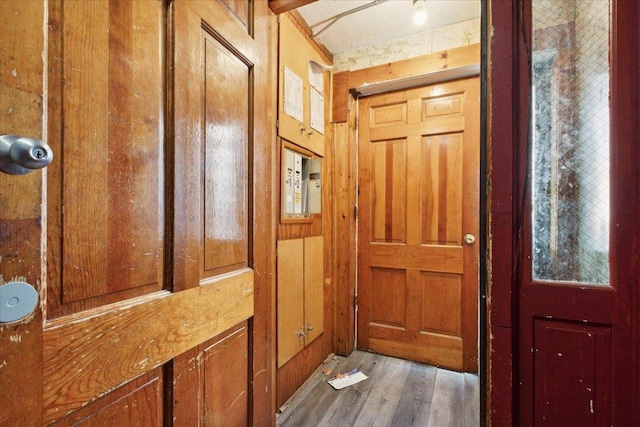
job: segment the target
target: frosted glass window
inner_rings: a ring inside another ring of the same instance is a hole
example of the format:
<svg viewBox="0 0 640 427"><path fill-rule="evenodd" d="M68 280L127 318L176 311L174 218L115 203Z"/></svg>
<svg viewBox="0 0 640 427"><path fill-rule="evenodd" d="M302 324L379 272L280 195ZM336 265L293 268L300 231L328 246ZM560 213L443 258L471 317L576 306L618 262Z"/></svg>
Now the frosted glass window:
<svg viewBox="0 0 640 427"><path fill-rule="evenodd" d="M532 0L532 124L531 130L532 144L532 266L534 279L599 284L609 283L609 231L610 227L609 152L609 59L610 7L609 0Z"/></svg>

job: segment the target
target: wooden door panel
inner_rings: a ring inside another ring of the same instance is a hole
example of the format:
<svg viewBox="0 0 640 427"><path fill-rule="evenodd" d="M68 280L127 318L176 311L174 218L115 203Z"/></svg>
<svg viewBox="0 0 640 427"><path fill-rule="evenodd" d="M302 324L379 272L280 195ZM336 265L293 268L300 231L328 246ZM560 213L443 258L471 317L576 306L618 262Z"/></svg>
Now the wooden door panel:
<svg viewBox="0 0 640 427"><path fill-rule="evenodd" d="M374 304L370 308L369 317L369 321L381 327L399 328L406 331L406 314L407 296L406 271L395 269L373 268L371 270L370 288L371 298L376 301L386 301L387 303L383 305Z"/></svg>
<svg viewBox="0 0 640 427"><path fill-rule="evenodd" d="M207 341L183 353L172 362L173 371L181 373L174 379L173 390L173 426L224 425L249 425L247 407L251 392L251 386L249 382L251 356L249 351L250 335L251 330L249 321L244 321Z"/></svg>
<svg viewBox="0 0 640 427"><path fill-rule="evenodd" d="M48 169L48 207L49 253L48 318L72 313L162 289L164 268L164 182L163 159L165 149L163 136L164 88L164 7L162 2L50 2L49 96L49 142L57 158Z"/></svg>
<svg viewBox="0 0 640 427"><path fill-rule="evenodd" d="M462 354L463 350L463 343L461 339L455 339L437 334L420 334L407 340L406 333L391 329L378 329L368 338L369 346L369 350L375 352L383 354L402 355L401 357L410 360L437 360L442 364L450 367L450 369L463 370Z"/></svg>
<svg viewBox="0 0 640 427"><path fill-rule="evenodd" d="M253 206L248 201L257 199L249 192L249 183L253 183L253 171L249 161L249 151L258 147L250 141L256 134L259 114L251 108L259 92L252 88L256 77L254 67L260 56L255 40L233 19L229 20L229 11L217 2L181 1L176 4L173 16L178 28L185 29L175 33L175 90L182 95L176 99L175 114L175 137L178 144L174 155L176 188L174 195L176 205L183 207L174 216L174 232L177 237L175 262L177 288L193 287L213 276L251 265L248 254L251 234L249 226Z"/></svg>
<svg viewBox="0 0 640 427"><path fill-rule="evenodd" d="M422 244L462 246L462 226L463 222L462 195L464 174L463 161L464 144L463 135L459 134L449 134L425 137L422 152L423 159L422 163L426 169L424 173L420 192L422 207Z"/></svg>
<svg viewBox="0 0 640 427"><path fill-rule="evenodd" d="M534 392L534 409L535 425L546 426L568 425L595 426L605 425L611 418L610 408L611 378L608 372L611 365L611 327L587 325L583 322L571 322L546 319L534 319L534 350L535 355L534 378L536 386ZM568 412L567 407L576 409Z"/></svg>
<svg viewBox="0 0 640 427"><path fill-rule="evenodd" d="M464 255L462 246L455 246L445 247L434 245L422 245L418 246L398 245L378 244L372 243L370 246L370 263L372 266L393 268L402 268L402 267L419 269L422 268L431 271L458 273L463 273L463 268L460 263L464 260Z"/></svg>
<svg viewBox="0 0 640 427"><path fill-rule="evenodd" d="M204 425L211 426L236 426L240 427L249 425L249 413L247 409L249 400L249 350L248 329L246 321L242 325L204 349L203 353L204 403Z"/></svg>
<svg viewBox="0 0 640 427"><path fill-rule="evenodd" d="M463 94L460 93L456 94L449 94L442 96L437 95L423 100L422 115L423 122L426 118L446 115L449 116L464 116L464 98Z"/></svg>
<svg viewBox="0 0 640 427"><path fill-rule="evenodd" d="M371 153L371 172L373 184L373 201L371 226L372 242L378 242L397 243L406 241L407 233L406 215L407 203L407 149L405 140L376 142L372 144Z"/></svg>
<svg viewBox="0 0 640 427"><path fill-rule="evenodd" d="M99 399L57 422L50 425L55 427L86 426L134 426L138 427L151 426L161 426L163 418L163 381L162 368L157 368L124 386L117 389L104 398Z"/></svg>
<svg viewBox="0 0 640 427"><path fill-rule="evenodd" d="M478 150L479 135L477 78L364 98L360 112L359 171L360 177L359 216L359 320L358 345L362 348L457 369L476 371L477 338L478 251L473 245L463 245L463 233L478 234Z"/></svg>
<svg viewBox="0 0 640 427"><path fill-rule="evenodd" d="M233 14L246 29L248 29L250 16L250 12L252 4L250 1L244 0L220 0Z"/></svg>
<svg viewBox="0 0 640 427"><path fill-rule="evenodd" d="M420 282L421 298L423 302L420 317L420 333L429 333L429 332L447 335L462 338L462 306L460 302L462 301L462 281L459 274L446 274L434 272L421 272L420 277Z"/></svg>
<svg viewBox="0 0 640 427"><path fill-rule="evenodd" d="M218 41L205 33L204 52L205 71L204 82L205 123L203 148L204 164L204 256L203 276L208 276L248 266L249 205L248 201L249 167L248 161L250 93L249 67Z"/></svg>
<svg viewBox="0 0 640 427"><path fill-rule="evenodd" d="M409 123L403 126L391 126L379 127L370 129L371 140L374 141L388 140L400 138L405 138L409 135L433 135L445 133L459 132L465 130L465 117L456 116L430 117L425 120L418 123Z"/></svg>
<svg viewBox="0 0 640 427"><path fill-rule="evenodd" d="M393 126L401 124L408 124L407 111L407 102L400 102L388 105L373 106L370 110L370 128L373 129L386 126Z"/></svg>

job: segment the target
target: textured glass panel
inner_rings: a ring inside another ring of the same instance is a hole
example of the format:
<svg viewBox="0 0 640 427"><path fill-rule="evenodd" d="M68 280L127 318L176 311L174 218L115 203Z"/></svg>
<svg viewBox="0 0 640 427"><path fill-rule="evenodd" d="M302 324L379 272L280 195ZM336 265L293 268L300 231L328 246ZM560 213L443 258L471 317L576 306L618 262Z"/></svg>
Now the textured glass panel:
<svg viewBox="0 0 640 427"><path fill-rule="evenodd" d="M533 0L532 75L532 119L533 257L533 279L602 284L609 282L609 16L610 7L609 0Z"/></svg>

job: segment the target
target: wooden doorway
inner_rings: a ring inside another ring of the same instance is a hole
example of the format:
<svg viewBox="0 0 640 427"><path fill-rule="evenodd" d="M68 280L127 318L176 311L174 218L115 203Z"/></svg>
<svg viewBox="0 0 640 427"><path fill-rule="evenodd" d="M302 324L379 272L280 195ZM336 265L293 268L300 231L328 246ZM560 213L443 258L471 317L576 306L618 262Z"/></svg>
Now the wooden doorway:
<svg viewBox="0 0 640 427"><path fill-rule="evenodd" d="M473 77L398 92L386 93L363 98L359 107L358 170L359 177L358 276L358 309L357 348L468 372L476 372L478 364L478 253L479 187L479 78Z"/></svg>

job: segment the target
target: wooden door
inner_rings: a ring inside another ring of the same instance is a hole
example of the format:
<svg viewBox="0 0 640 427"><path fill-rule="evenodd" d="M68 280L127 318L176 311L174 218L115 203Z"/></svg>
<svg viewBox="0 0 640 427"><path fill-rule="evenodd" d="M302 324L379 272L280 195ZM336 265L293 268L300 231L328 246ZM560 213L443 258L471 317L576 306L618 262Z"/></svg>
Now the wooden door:
<svg viewBox="0 0 640 427"><path fill-rule="evenodd" d="M0 132L43 138L54 149L54 161L47 169L18 177L0 173L0 283L18 279L35 285L41 300L36 312L18 323L0 326L0 425L248 425L253 418L258 425L271 423L270 365L265 317L253 317L255 291L268 295L271 258L271 189L253 192L253 182L270 182L272 136L267 129L269 14L266 1L22 1L0 1L2 67L0 73L1 96ZM260 389L252 403L251 383Z"/></svg>
<svg viewBox="0 0 640 427"><path fill-rule="evenodd" d="M478 235L479 123L479 82L477 77L405 91L372 96L361 100L359 115L358 333L358 348L459 370L475 372L477 367L478 244L471 241ZM470 241L465 244L465 234Z"/></svg>
<svg viewBox="0 0 640 427"><path fill-rule="evenodd" d="M515 9L525 15L513 18L526 24L531 48L520 55L519 74L518 136L515 146L519 163L514 200L524 204L516 210L522 233L513 233L512 238L519 250L514 271L518 274L516 291L518 352L515 362L517 407L514 412L520 426L578 425L583 426L637 426L640 420L638 345L638 256L640 192L638 169L638 138L639 126L638 79L640 64L637 59L640 15L637 3L621 0L545 2L535 0Z"/></svg>

